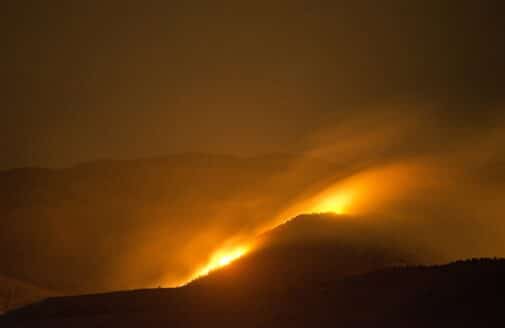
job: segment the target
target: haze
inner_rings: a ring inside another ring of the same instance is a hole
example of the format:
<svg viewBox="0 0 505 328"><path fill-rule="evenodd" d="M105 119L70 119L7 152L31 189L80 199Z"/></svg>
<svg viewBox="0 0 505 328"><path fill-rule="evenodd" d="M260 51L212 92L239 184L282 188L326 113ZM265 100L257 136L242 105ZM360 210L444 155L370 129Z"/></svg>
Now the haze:
<svg viewBox="0 0 505 328"><path fill-rule="evenodd" d="M300 214L334 212L337 220L355 220L373 226L396 245L419 256L425 263L438 263L463 258L505 256L505 79L505 51L499 1L381 1L369 1L251 2L155 1L147 3L90 1L10 2L2 8L2 110L0 147L0 195L1 207L0 254L5 264L0 273L62 294L162 286L179 286L226 265L256 249L265 233Z"/></svg>

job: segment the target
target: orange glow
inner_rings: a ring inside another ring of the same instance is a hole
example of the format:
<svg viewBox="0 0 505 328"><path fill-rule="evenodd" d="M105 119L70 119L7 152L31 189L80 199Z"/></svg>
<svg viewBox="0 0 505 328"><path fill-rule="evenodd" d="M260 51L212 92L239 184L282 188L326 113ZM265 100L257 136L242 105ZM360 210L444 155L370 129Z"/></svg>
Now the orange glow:
<svg viewBox="0 0 505 328"><path fill-rule="evenodd" d="M230 264L246 254L250 251L250 246L240 246L235 248L229 249L219 250L213 254L207 264L202 268L198 270L191 280L207 275L211 272L226 266Z"/></svg>
<svg viewBox="0 0 505 328"><path fill-rule="evenodd" d="M353 190L347 191L338 191L332 194L323 196L318 200L316 204L309 212L319 213L323 213L330 212L341 215L346 213L352 203L353 199L355 196Z"/></svg>
<svg viewBox="0 0 505 328"><path fill-rule="evenodd" d="M410 163L399 163L369 169L343 179L335 181L316 193L303 197L292 206L281 212L273 222L262 227L261 232L265 232L278 226L301 214L314 213L334 213L340 215L353 216L379 212L401 199L404 195L408 195L411 190L421 182L419 177L423 177L424 184L430 175L429 169Z"/></svg>
<svg viewBox="0 0 505 328"><path fill-rule="evenodd" d="M391 165L380 168L363 172L359 174L352 176L331 186L314 197L304 204L303 212L314 212L312 213L332 212L336 214L345 214L349 215L360 214L379 209L400 198L415 184L420 173L418 167L406 165Z"/></svg>
<svg viewBox="0 0 505 328"><path fill-rule="evenodd" d="M281 212L274 221L260 228L247 238L245 244L241 243L227 244L213 253L207 262L195 270L193 274L179 285L184 285L200 277L205 276L214 271L229 265L250 252L252 248L254 237L275 228L280 225L301 214L314 213L332 213L353 216L375 212L379 212L390 204L400 199L404 195L409 194L409 190L415 187L421 176L426 179L428 175L427 171L423 172L416 165L399 164L385 166L364 171L341 180L335 181L318 192L299 200L291 207Z"/></svg>

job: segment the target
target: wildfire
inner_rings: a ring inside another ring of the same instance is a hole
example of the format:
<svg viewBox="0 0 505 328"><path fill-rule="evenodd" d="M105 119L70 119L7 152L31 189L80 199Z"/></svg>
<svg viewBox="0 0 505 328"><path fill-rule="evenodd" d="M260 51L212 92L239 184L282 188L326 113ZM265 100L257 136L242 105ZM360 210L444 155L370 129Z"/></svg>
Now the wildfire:
<svg viewBox="0 0 505 328"><path fill-rule="evenodd" d="M246 254L250 251L250 246L240 246L235 248L219 250L213 254L207 264L197 272L192 280L207 275L211 272L226 266L230 264Z"/></svg>
<svg viewBox="0 0 505 328"><path fill-rule="evenodd" d="M353 192L349 191L339 191L329 195L324 195L319 199L317 203L309 212L322 213L330 212L341 215L346 214L352 202L353 198Z"/></svg>
<svg viewBox="0 0 505 328"><path fill-rule="evenodd" d="M327 213L331 212L340 215L352 215L364 213L384 206L405 194L411 188L415 187L416 176L426 176L426 174L421 174L416 166L402 165L389 165L357 174L336 182L317 194L294 205L281 213L276 220L258 229L256 235L263 233L272 229L292 218L305 213ZM251 240L255 240L253 235L245 244L227 244L213 253L205 264L194 272L182 285L186 284L200 277L205 276L214 271L229 265L251 251Z"/></svg>

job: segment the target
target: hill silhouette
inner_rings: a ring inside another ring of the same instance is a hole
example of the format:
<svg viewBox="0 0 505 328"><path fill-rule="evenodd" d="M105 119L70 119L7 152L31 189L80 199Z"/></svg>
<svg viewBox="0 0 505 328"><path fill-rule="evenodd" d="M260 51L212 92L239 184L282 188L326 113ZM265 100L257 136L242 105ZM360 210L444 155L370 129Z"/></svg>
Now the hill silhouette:
<svg viewBox="0 0 505 328"><path fill-rule="evenodd" d="M255 242L256 246L251 253L230 265L206 277L194 281L192 285L239 285L243 288L257 287L274 288L278 285L284 287L297 285L301 282L308 283L313 280L321 282L325 279L330 280L349 275L362 273L393 266L422 263L426 260L407 248L397 244L389 238L387 231L381 231L378 226L367 222L360 222L358 218L329 214L301 215L257 237Z"/></svg>
<svg viewBox="0 0 505 328"><path fill-rule="evenodd" d="M413 265L418 259L385 241L376 238L378 231L338 216L312 215L299 217L261 236L256 250L230 265L197 280L184 287L167 289L162 288L68 297L51 298L12 312L0 319L3 327L107 327L111 326L132 327L144 326L157 327L277 327L281 326L298 327L323 326L368 327L471 327L497 325L505 323L501 313L505 288L503 277L505 273L505 261L488 259L462 261L446 265L430 266Z"/></svg>

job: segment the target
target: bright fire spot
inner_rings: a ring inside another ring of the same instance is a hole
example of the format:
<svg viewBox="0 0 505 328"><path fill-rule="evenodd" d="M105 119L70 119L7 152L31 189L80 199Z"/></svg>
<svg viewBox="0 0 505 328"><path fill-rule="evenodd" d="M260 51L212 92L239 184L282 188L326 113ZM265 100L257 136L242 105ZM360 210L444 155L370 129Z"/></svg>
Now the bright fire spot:
<svg viewBox="0 0 505 328"><path fill-rule="evenodd" d="M211 272L230 264L244 255L249 252L250 248L246 246L242 246L229 250L220 250L215 253L211 258L205 267L199 270L195 277L196 278L207 275Z"/></svg>
<svg viewBox="0 0 505 328"><path fill-rule="evenodd" d="M236 259L243 255L243 253L241 252L234 252L236 253L229 254L224 256L218 260L218 266L225 266L229 264Z"/></svg>
<svg viewBox="0 0 505 328"><path fill-rule="evenodd" d="M273 222L262 227L262 232L270 230L296 216L308 213L334 213L338 215L345 215L354 216L377 211L399 200L410 192L419 182L418 176L430 176L429 168L420 167L414 164L402 163L383 166L365 171L335 182L318 193L297 202L292 206L281 212Z"/></svg>
<svg viewBox="0 0 505 328"><path fill-rule="evenodd" d="M353 199L353 193L349 192L336 192L338 193L323 196L317 201L315 206L311 210L311 212L322 213L330 212L341 215L346 213Z"/></svg>
<svg viewBox="0 0 505 328"><path fill-rule="evenodd" d="M399 199L404 195L415 185L417 176L426 176L425 172L420 174L421 168L413 165L400 164L383 167L358 174L341 181L317 195L307 204L308 211L317 213L332 212L340 215L344 214L351 215L362 213L380 208L394 201Z"/></svg>

